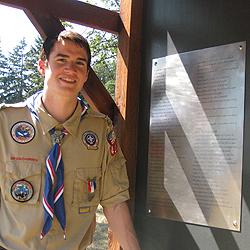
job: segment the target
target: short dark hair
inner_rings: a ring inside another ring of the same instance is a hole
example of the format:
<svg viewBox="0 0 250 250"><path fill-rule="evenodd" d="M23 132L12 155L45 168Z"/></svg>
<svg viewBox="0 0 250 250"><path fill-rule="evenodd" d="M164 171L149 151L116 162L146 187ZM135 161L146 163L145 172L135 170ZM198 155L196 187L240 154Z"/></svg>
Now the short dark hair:
<svg viewBox="0 0 250 250"><path fill-rule="evenodd" d="M83 36L76 32L69 30L63 30L58 34L54 36L51 36L47 37L43 44L42 50L40 55L40 59L44 61L47 59L49 59L49 56L54 45L56 41L64 40L68 40L78 45L86 50L88 58L88 63L87 61L88 67L90 67L91 57L91 53L88 41Z"/></svg>

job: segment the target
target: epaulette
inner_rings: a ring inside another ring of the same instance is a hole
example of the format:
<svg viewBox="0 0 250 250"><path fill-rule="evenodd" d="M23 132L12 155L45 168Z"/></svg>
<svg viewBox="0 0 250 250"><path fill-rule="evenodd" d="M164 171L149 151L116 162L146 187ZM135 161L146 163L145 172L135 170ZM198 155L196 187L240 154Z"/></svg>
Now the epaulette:
<svg viewBox="0 0 250 250"><path fill-rule="evenodd" d="M104 118L107 116L97 111L95 111L91 108L89 108L87 112L87 115L93 117L100 118Z"/></svg>
<svg viewBox="0 0 250 250"><path fill-rule="evenodd" d="M24 102L18 102L20 103L8 104L4 103L0 104L0 110L7 108L22 108L26 106L26 103Z"/></svg>
<svg viewBox="0 0 250 250"><path fill-rule="evenodd" d="M113 126L113 123L111 119L107 116L105 116L106 121L108 125L109 126Z"/></svg>

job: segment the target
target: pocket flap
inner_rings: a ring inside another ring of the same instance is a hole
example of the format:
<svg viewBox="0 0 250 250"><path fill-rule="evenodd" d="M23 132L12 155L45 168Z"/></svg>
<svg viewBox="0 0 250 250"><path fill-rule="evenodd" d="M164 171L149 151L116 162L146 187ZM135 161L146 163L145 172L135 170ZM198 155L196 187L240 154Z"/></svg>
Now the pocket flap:
<svg viewBox="0 0 250 250"><path fill-rule="evenodd" d="M101 168L97 168L93 167L94 168L77 168L76 171L76 177L79 179L83 180L95 178L99 178L101 175Z"/></svg>
<svg viewBox="0 0 250 250"><path fill-rule="evenodd" d="M41 174L41 163L39 162L34 163L32 162L17 162L19 163L13 162L7 162L6 167L6 172L10 173L18 178L24 178L35 175Z"/></svg>

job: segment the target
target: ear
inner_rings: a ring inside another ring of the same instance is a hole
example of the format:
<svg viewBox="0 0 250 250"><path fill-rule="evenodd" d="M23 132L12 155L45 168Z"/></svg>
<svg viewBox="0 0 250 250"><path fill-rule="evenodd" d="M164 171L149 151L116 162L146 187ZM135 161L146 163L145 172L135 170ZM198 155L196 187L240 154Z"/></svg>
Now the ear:
<svg viewBox="0 0 250 250"><path fill-rule="evenodd" d="M39 58L37 65L39 73L44 76L45 75L45 71L46 65L45 61L44 61L40 59Z"/></svg>
<svg viewBox="0 0 250 250"><path fill-rule="evenodd" d="M86 82L88 79L90 71L90 67L89 67L86 74Z"/></svg>

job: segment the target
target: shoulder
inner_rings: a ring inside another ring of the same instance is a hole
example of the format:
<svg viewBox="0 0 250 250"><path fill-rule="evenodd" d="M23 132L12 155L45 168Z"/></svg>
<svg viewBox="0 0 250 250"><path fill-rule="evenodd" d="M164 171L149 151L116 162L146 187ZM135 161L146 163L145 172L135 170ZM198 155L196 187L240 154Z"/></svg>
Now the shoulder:
<svg viewBox="0 0 250 250"><path fill-rule="evenodd" d="M8 104L4 103L0 104L0 112L5 110L9 110L13 109L13 110L17 109L24 108L26 107L26 103L24 102L18 102L20 103Z"/></svg>
<svg viewBox="0 0 250 250"><path fill-rule="evenodd" d="M111 125L112 123L111 119L106 115L102 113L92 110L94 109L89 108L86 115L86 118L91 119L98 121L102 121L108 125Z"/></svg>
<svg viewBox="0 0 250 250"><path fill-rule="evenodd" d="M26 104L24 103L8 104L2 103L4 104L0 104L0 120L2 124L5 123L7 124L12 123L17 120L23 120L26 116L27 118L27 111Z"/></svg>

